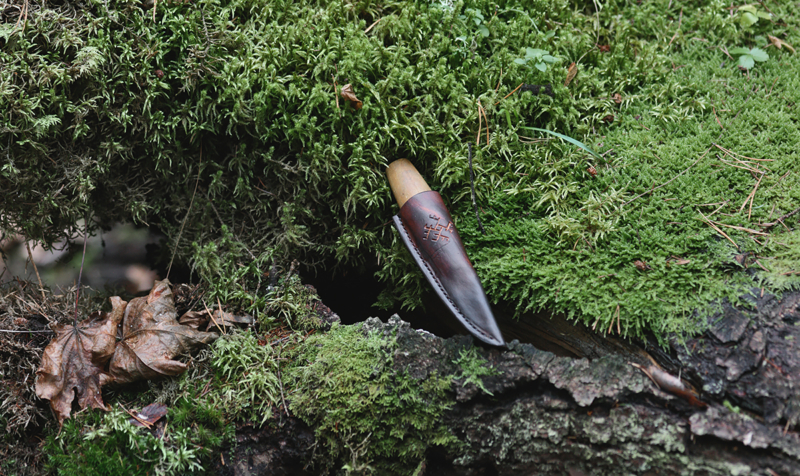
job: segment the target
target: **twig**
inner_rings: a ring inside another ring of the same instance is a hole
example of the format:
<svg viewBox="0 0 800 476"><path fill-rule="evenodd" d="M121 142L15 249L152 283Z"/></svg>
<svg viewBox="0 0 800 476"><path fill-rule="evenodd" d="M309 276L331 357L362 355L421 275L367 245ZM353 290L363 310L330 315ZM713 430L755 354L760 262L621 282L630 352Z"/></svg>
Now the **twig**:
<svg viewBox="0 0 800 476"><path fill-rule="evenodd" d="M675 33L671 39L667 47L671 46L671 45L676 38L680 32L681 24L682 24L683 8L681 8L679 16L679 23L677 31Z"/></svg>
<svg viewBox="0 0 800 476"><path fill-rule="evenodd" d="M474 184L474 175L472 163L472 148L471 141L468 145L468 158L470 175L471 195L474 208L479 228L484 236L486 233L482 223L479 213L478 208L476 201L476 194Z"/></svg>
<svg viewBox="0 0 800 476"><path fill-rule="evenodd" d="M499 101L498 101L494 104L495 106L497 105L505 99L512 95L524 85L524 83L521 83L520 85L516 87L513 91L508 94Z"/></svg>
<svg viewBox="0 0 800 476"><path fill-rule="evenodd" d="M278 350L277 370L278 372L279 386L281 394L281 398L284 409L287 416L291 415L290 414L285 400L282 379L280 365L281 360L280 356L282 347Z"/></svg>
<svg viewBox="0 0 800 476"><path fill-rule="evenodd" d="M212 321L220 332L221 334L225 334L221 327L219 325L216 320L213 316L213 314L209 309L206 304L204 300L203 299L203 304L205 309ZM222 313L221 309L220 310Z"/></svg>
<svg viewBox="0 0 800 476"><path fill-rule="evenodd" d="M759 178L755 186L751 195L750 204L748 210L748 220L752 219L751 218L752 206L754 201L754 197L756 193L761 181L763 178L765 174L762 174Z"/></svg>
<svg viewBox="0 0 800 476"><path fill-rule="evenodd" d="M486 144L488 147L489 143L490 132L489 129L489 122L485 110L482 106L479 100L479 113L482 113L483 115L486 126Z"/></svg>
<svg viewBox="0 0 800 476"><path fill-rule="evenodd" d="M769 272L769 270L762 265L759 261L760 260L756 259L755 262L758 266L762 268L764 271Z"/></svg>
<svg viewBox="0 0 800 476"><path fill-rule="evenodd" d="M158 0L154 0L154 4L153 8L152 15L153 22L155 22L156 18L155 17L156 13L157 3Z"/></svg>
<svg viewBox="0 0 800 476"><path fill-rule="evenodd" d="M800 212L800 208L798 208L791 212L784 215L779 218L774 222L764 224L760 224L758 225L764 228L769 228L776 225L780 223L783 224L783 220L784 220Z"/></svg>
<svg viewBox="0 0 800 476"><path fill-rule="evenodd" d="M379 19L372 23L364 32L364 34L366 34L374 28L382 19L383 18L379 18Z"/></svg>
<svg viewBox="0 0 800 476"><path fill-rule="evenodd" d="M754 161L761 162L775 161L775 159L758 159L742 155L734 152L719 145L715 143L713 145L719 149L733 156L737 156L745 159Z"/></svg>
<svg viewBox="0 0 800 476"><path fill-rule="evenodd" d="M752 200L760 182L764 175L763 171L760 177L756 184L756 185L753 190L747 197L745 201L741 206L738 212L742 212L748 202Z"/></svg>
<svg viewBox="0 0 800 476"><path fill-rule="evenodd" d="M724 130L724 126L721 123L716 113L715 106L712 105L712 109L716 120L720 127Z"/></svg>
<svg viewBox="0 0 800 476"><path fill-rule="evenodd" d="M120 407L133 418L137 421L144 426L149 429L153 426L151 423L139 417L136 413L132 411L127 409L120 401L119 403Z"/></svg>
<svg viewBox="0 0 800 476"><path fill-rule="evenodd" d="M495 93L496 92L498 91L501 84L502 79L503 75L503 71L501 66L501 68L500 77L499 77L497 85L495 89Z"/></svg>
<svg viewBox="0 0 800 476"><path fill-rule="evenodd" d="M33 257L29 242L26 239L26 245L29 258L33 266L40 288L42 295L43 301L46 301L46 296L44 290L43 284L38 271L38 268Z"/></svg>
<svg viewBox="0 0 800 476"><path fill-rule="evenodd" d="M10 330L0 329L0 332L5 333L54 333L54 331L50 330L51 329L39 330Z"/></svg>
<svg viewBox="0 0 800 476"><path fill-rule="evenodd" d="M714 222L715 224L729 228L747 232L748 233L763 236L769 236L769 234L762 232L738 226L730 225L718 222Z"/></svg>
<svg viewBox="0 0 800 476"><path fill-rule="evenodd" d="M478 147L480 143L480 139L482 128L482 117L480 109L481 109L480 104L478 107L479 122L479 126L476 141L476 147Z"/></svg>
<svg viewBox="0 0 800 476"><path fill-rule="evenodd" d="M185 225L192 207L199 183L200 174L202 162L202 146L201 144L199 154L198 171L194 191L190 203L178 234L171 258L168 268L167 274L165 279L168 279L171 271L171 267L173 263L174 258L177 252L177 248Z"/></svg>
<svg viewBox="0 0 800 476"><path fill-rule="evenodd" d="M83 247L83 251L77 284L73 325L76 329L78 325L78 303L80 294L82 274L82 271L84 267L85 260L86 250L88 239L88 216L85 220L84 243Z"/></svg>
<svg viewBox="0 0 800 476"><path fill-rule="evenodd" d="M790 171L792 170L788 171L784 175L780 177L776 183L767 190L770 191L776 186L785 178L792 172Z"/></svg>
<svg viewBox="0 0 800 476"><path fill-rule="evenodd" d="M698 211L701 215L706 223L712 227L715 230L729 241L739 250L739 246L726 234L719 228L715 225L707 218L705 216L702 212Z"/></svg>
<svg viewBox="0 0 800 476"><path fill-rule="evenodd" d="M710 147L703 153L704 154L700 157L688 167L680 173L665 183L660 185L638 195L632 199L627 202L623 203L623 206L627 205L631 203L641 197L667 185L674 181L676 179L684 174L706 156L709 151L710 151L711 147Z"/></svg>
<svg viewBox="0 0 800 476"><path fill-rule="evenodd" d="M334 93L337 111L339 115L339 117L341 117L341 113L338 96L339 98L338 85L334 75L332 73L332 79L334 83Z"/></svg>

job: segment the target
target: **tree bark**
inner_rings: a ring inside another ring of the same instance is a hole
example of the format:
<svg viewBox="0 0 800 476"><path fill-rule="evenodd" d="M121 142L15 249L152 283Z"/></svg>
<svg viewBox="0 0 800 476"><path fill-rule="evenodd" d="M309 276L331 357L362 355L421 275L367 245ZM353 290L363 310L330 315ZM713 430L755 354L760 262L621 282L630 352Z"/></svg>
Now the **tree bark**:
<svg viewBox="0 0 800 476"><path fill-rule="evenodd" d="M800 293L786 293L781 300L769 294L750 299L751 309L723 305L723 311L711 318L709 332L682 343L675 338L667 349L644 342L631 342L599 335L560 318L525 319L516 330L518 336L545 343L561 355L515 340L506 349L479 347L479 352L498 373L481 378L484 389L463 379L453 381L454 405L444 416L445 423L463 444L458 450L431 449L426 456L424 474L439 475L665 475L713 475L744 474L770 476L800 475L800 438L797 432L800 419L800 358L797 344L800 339ZM297 474L312 457L313 429L293 417L282 416L281 423L260 430L241 428L235 453L242 456L238 466L218 467L228 474ZM421 380L435 372L439 375L457 374L453 363L472 338L459 336L443 339L413 328L395 316L387 324L373 317L364 324L365 332L396 333L398 346L393 358L395 368ZM660 388L642 370L663 370L683 380L682 395Z"/></svg>

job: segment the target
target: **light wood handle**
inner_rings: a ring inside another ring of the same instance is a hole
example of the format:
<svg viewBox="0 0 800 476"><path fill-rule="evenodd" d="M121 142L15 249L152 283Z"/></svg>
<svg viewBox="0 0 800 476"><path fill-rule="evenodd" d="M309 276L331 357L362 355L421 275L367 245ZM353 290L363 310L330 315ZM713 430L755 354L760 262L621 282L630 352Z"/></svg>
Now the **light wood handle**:
<svg viewBox="0 0 800 476"><path fill-rule="evenodd" d="M405 204L408 199L421 192L431 190L430 188L411 162L406 159L399 159L389 164L386 171L390 186L400 208Z"/></svg>

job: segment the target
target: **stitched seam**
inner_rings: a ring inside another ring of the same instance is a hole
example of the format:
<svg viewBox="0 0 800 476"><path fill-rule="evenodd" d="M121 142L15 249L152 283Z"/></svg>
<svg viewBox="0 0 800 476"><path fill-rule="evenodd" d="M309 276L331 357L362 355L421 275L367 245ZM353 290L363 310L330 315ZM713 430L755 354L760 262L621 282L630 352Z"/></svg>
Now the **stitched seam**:
<svg viewBox="0 0 800 476"><path fill-rule="evenodd" d="M409 232L404 221L401 219L399 220L408 239L421 261L425 266L432 277L443 294L461 318L462 322L491 341L497 340L471 322L460 310L453 300L451 298L426 260L422 257L420 252Z"/></svg>

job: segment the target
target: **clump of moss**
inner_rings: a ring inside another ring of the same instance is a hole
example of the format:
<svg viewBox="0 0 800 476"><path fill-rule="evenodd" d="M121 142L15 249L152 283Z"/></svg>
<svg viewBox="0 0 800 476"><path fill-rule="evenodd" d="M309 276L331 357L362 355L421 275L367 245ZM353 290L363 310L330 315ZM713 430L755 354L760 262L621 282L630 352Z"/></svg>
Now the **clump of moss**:
<svg viewBox="0 0 800 476"><path fill-rule="evenodd" d="M365 335L360 324L351 326L334 326L329 333L308 337L286 374L287 385L292 389L290 410L315 428L317 439L322 446L318 453L318 463L325 468L360 474L410 474L421 465L428 447L453 445L458 441L441 422L441 414L453 405L448 393L451 378L434 374L423 380L416 380L392 368L392 353L396 345L393 337L385 337L375 331ZM342 466L330 468L336 461Z"/></svg>
<svg viewBox="0 0 800 476"><path fill-rule="evenodd" d="M117 406L107 413L94 410L86 411L66 420L60 434L47 437L43 451L48 459L46 466L52 472L64 475L116 475L123 474L146 475L171 475L189 472L202 472L212 449L222 444L225 434L218 419L199 410L192 401L179 401L169 410L168 417L173 423L163 429L164 435L159 437L147 430L134 426L129 415Z"/></svg>
<svg viewBox="0 0 800 476"><path fill-rule="evenodd" d="M480 356L474 346L461 350L458 356L453 362L459 370L459 374L453 377L461 380L461 385L464 386L471 383L490 396L493 395L485 386L481 377L498 375L499 371L490 366L488 361Z"/></svg>

